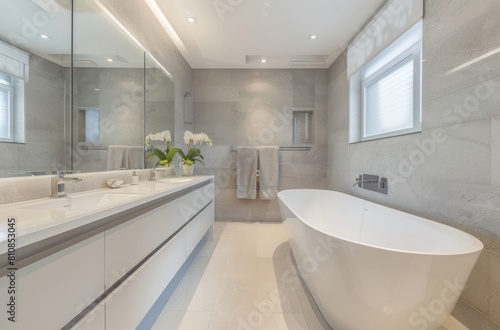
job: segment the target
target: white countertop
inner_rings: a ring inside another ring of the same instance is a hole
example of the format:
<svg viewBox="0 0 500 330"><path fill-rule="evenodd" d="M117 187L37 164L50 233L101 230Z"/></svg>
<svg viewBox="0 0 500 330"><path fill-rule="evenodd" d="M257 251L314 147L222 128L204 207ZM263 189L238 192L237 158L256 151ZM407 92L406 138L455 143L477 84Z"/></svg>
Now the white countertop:
<svg viewBox="0 0 500 330"><path fill-rule="evenodd" d="M115 189L105 188L67 195L68 198L45 198L15 203L0 205L0 255L7 252L8 218L16 218L16 249L20 248L99 220L112 215L170 195L200 183L211 180L214 176L192 176L190 177L176 177L166 178L155 181L143 181L136 185L126 185ZM86 200L85 204L78 205L81 200ZM71 205L75 201L75 208Z"/></svg>

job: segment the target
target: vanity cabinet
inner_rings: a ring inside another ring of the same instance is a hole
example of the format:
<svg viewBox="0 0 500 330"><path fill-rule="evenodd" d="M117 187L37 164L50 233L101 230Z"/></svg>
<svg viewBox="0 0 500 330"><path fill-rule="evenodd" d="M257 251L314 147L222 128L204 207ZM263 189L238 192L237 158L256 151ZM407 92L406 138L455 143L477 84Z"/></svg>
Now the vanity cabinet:
<svg viewBox="0 0 500 330"><path fill-rule="evenodd" d="M16 324L9 322L6 317L0 318L0 329L30 330L35 329L119 330L136 328L201 240L206 234L213 235L214 207L213 180L207 180L149 201L145 204L120 213L98 225L96 234L90 234L78 242L18 270L17 275L17 289ZM8 277L4 276L0 280L2 302L7 300Z"/></svg>

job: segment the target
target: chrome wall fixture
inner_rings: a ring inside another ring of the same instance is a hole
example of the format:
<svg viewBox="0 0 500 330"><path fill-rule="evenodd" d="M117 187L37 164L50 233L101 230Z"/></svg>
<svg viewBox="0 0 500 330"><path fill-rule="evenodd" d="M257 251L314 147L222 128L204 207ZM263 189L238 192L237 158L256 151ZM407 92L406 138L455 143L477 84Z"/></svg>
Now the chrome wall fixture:
<svg viewBox="0 0 500 330"><path fill-rule="evenodd" d="M360 174L355 180L353 187L355 186L372 191L378 192L384 194L388 195L388 179L384 177L379 177L378 175L364 174Z"/></svg>
<svg viewBox="0 0 500 330"><path fill-rule="evenodd" d="M192 116L193 115L189 116L189 109L187 109L186 105L187 101L186 99L191 97L191 93L186 91L184 94L184 118L185 118L184 122L185 126L186 124L191 125L193 124Z"/></svg>

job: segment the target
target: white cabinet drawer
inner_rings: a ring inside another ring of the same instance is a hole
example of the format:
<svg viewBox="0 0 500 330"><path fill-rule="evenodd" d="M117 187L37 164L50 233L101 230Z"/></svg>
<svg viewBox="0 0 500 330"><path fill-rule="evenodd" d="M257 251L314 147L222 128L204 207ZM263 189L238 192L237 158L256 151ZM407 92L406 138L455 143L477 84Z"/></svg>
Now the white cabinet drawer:
<svg viewBox="0 0 500 330"><path fill-rule="evenodd" d="M201 213L186 226L186 257L188 257L203 237L213 224L214 218L214 203L212 203L204 209Z"/></svg>
<svg viewBox="0 0 500 330"><path fill-rule="evenodd" d="M106 288L108 288L124 275L146 256L150 253L177 230L197 212L195 207L196 191L190 193L146 213L132 220L126 222L105 232L105 278Z"/></svg>
<svg viewBox="0 0 500 330"><path fill-rule="evenodd" d="M185 260L185 230L182 230L164 246L150 259L146 262L106 299L106 330L112 330L135 329L162 292L183 264Z"/></svg>
<svg viewBox="0 0 500 330"><path fill-rule="evenodd" d="M105 330L105 312L104 303L101 303L95 308L91 311L81 320L76 325L71 328L71 330Z"/></svg>
<svg viewBox="0 0 500 330"><path fill-rule="evenodd" d="M0 317L0 329L30 330L35 329L60 329L69 322L80 312L104 292L104 280L102 275L104 271L104 234L101 233L18 270L16 281L17 304L16 309L17 315L15 323L8 322L6 315ZM7 302L7 290L8 282L7 277L1 277L0 282L0 301Z"/></svg>

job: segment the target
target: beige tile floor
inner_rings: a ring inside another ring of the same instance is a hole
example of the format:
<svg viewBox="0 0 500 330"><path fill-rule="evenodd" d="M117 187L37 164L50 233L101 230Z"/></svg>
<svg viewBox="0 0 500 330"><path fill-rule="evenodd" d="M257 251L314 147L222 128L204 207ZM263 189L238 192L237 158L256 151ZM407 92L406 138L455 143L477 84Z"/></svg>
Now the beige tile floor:
<svg viewBox="0 0 500 330"><path fill-rule="evenodd" d="M197 254L154 325L155 330L172 330L176 329L189 330L251 330L255 329L264 330L316 330L331 329L321 315L307 289L297 276L292 261L290 248L282 224L273 223L215 222L214 239L198 247Z"/></svg>

